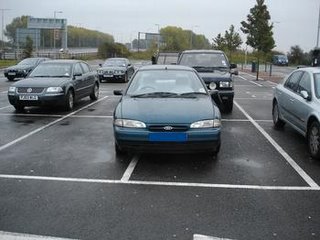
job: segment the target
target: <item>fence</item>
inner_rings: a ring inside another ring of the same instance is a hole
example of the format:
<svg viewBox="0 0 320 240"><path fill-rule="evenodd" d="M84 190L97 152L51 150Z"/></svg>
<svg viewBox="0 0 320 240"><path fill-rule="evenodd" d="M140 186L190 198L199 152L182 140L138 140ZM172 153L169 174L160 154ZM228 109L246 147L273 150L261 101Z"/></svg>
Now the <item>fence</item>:
<svg viewBox="0 0 320 240"><path fill-rule="evenodd" d="M85 49L82 51L78 49L74 51L72 50L66 52L64 51L42 51L34 52L32 56L35 57L47 57L53 59L65 59L78 58L93 57L97 56L97 50L91 49ZM24 58L22 49L18 51L13 51L0 53L0 59L7 60L20 60Z"/></svg>

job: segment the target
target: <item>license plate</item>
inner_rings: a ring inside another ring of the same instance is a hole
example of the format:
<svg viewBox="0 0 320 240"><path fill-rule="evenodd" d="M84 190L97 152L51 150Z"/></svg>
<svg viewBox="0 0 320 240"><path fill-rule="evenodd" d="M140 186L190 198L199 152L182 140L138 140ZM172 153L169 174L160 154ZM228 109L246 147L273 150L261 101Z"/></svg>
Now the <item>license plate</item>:
<svg viewBox="0 0 320 240"><path fill-rule="evenodd" d="M15 72L8 72L8 75L13 76L17 75L16 74Z"/></svg>
<svg viewBox="0 0 320 240"><path fill-rule="evenodd" d="M166 132L162 132L160 133L150 133L149 136L149 141L152 142L186 142L187 140L187 134L185 133L180 133Z"/></svg>
<svg viewBox="0 0 320 240"><path fill-rule="evenodd" d="M113 75L109 74L105 75L103 76L105 77L113 77Z"/></svg>
<svg viewBox="0 0 320 240"><path fill-rule="evenodd" d="M30 95L20 95L19 98L19 100L29 100L33 101L38 100L38 96Z"/></svg>

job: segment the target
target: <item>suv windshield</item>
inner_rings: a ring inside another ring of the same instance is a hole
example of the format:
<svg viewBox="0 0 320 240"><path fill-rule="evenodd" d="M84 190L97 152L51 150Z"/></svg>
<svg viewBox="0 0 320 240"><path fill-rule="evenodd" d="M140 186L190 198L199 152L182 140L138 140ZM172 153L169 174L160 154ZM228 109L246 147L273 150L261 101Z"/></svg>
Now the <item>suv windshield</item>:
<svg viewBox="0 0 320 240"><path fill-rule="evenodd" d="M221 68L226 68L228 67L228 63L226 58L224 54L222 53L184 53L186 54L182 54L179 65L184 65L196 68L202 68L200 67L210 68L214 67Z"/></svg>

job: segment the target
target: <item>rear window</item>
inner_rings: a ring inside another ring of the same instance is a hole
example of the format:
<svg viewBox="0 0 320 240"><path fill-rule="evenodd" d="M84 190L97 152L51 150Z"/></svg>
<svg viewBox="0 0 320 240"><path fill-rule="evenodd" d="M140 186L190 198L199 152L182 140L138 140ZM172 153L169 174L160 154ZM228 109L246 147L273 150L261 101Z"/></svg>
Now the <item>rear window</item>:
<svg viewBox="0 0 320 240"><path fill-rule="evenodd" d="M224 54L222 53L183 53L180 59L179 65L183 65L193 67L199 66L204 67L228 67L228 62Z"/></svg>

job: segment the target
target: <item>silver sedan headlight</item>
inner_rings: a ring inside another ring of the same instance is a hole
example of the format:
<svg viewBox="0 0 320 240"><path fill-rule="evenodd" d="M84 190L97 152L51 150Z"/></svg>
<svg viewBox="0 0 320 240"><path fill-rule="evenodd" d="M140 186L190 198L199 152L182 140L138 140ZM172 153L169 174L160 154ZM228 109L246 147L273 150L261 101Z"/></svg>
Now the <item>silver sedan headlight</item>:
<svg viewBox="0 0 320 240"><path fill-rule="evenodd" d="M198 121L191 124L190 127L191 128L197 129L202 128L216 128L221 127L221 120L219 119L216 119L212 120L208 120Z"/></svg>
<svg viewBox="0 0 320 240"><path fill-rule="evenodd" d="M220 81L219 86L221 88L232 88L232 82L230 81Z"/></svg>
<svg viewBox="0 0 320 240"><path fill-rule="evenodd" d="M98 72L97 70L98 74L102 75L103 73L104 75L104 71L102 70L98 70Z"/></svg>
<svg viewBox="0 0 320 240"><path fill-rule="evenodd" d="M136 128L146 128L146 127L145 123L141 122L141 121L125 119L115 119L114 123L116 127L117 126L119 127Z"/></svg>

